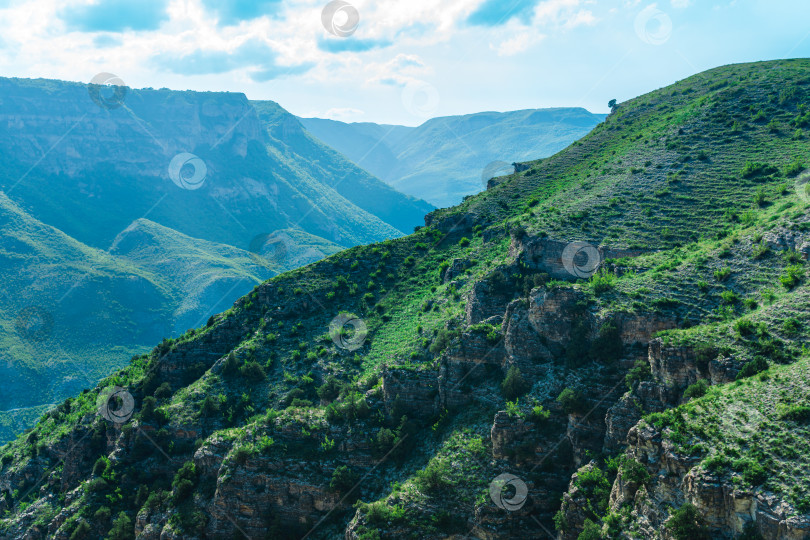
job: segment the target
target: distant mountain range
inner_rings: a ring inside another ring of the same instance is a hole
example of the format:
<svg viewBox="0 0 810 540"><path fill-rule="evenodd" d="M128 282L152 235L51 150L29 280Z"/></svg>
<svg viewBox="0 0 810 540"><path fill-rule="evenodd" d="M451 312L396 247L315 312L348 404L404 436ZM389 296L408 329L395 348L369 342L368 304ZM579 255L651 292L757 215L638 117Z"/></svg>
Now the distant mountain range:
<svg viewBox="0 0 810 540"><path fill-rule="evenodd" d="M156 342L202 324L265 279L355 245L399 237L421 224L431 204L398 193L307 133L295 117L273 102L250 103L243 94L190 92L93 86L52 80L0 79L0 277L3 283L0 299L0 411L53 403L89 386ZM20 419L30 416L23 410L11 415L0 413L0 441L7 439Z"/></svg>
<svg viewBox="0 0 810 540"><path fill-rule="evenodd" d="M556 153L583 136L605 119L605 115L591 113L581 108L552 108L523 110L503 113L493 112L434 118L417 127L363 123L350 123L314 118L299 118L307 131L402 193L421 198L439 207L448 207L459 203L464 197L484 190L488 178L509 173L511 163L542 158Z"/></svg>

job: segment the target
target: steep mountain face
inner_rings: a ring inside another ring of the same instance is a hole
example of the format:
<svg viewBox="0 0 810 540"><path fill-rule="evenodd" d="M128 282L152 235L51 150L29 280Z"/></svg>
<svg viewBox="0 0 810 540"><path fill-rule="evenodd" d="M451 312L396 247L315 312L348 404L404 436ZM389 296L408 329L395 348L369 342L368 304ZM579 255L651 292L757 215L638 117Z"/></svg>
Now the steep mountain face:
<svg viewBox="0 0 810 540"><path fill-rule="evenodd" d="M460 203L463 197L482 191L491 177L503 175L510 171L512 163L545 157L559 151L586 134L604 119L606 115L594 114L580 108L558 108L553 109L523 110L503 113L491 112L432 119L415 128L364 123L348 123L314 118L299 119L306 130L398 190L424 199L439 207L447 207Z"/></svg>
<svg viewBox="0 0 810 540"><path fill-rule="evenodd" d="M408 197L388 186L352 163L343 156L313 137L303 128L298 119L273 102L267 101L253 101L252 103L270 136L282 142L286 146L281 151L287 160L296 162L306 173L332 188L360 208L378 217L387 223L406 233L412 232L415 226L422 226L424 215L436 208L422 200L420 196Z"/></svg>
<svg viewBox="0 0 810 540"><path fill-rule="evenodd" d="M0 410L19 409L59 401L95 383L156 342L202 324L260 282L285 270L308 264L347 247L401 236L423 222L423 215L433 207L398 193L328 148L312 141L289 114L275 104L273 117L266 106L255 108L243 95L109 87L45 80L0 79L0 149L5 157L0 172L0 225L2 236L0 271L5 284L0 308L3 336L0 351L0 371L7 383L0 398ZM18 417L31 418L23 411L0 413L0 441L10 440ZM28 326L45 326L32 340Z"/></svg>
<svg viewBox="0 0 810 540"><path fill-rule="evenodd" d="M425 227L407 237L356 247L266 281L208 323L133 359L128 367L43 415L35 427L0 451L0 533L12 538L217 538L237 536L279 538L738 538L806 538L810 535L807 346L810 336L806 260L810 250L807 138L810 60L795 60L720 67L624 103L589 135L550 158L521 165L521 172L491 181L486 192L428 216Z"/></svg>

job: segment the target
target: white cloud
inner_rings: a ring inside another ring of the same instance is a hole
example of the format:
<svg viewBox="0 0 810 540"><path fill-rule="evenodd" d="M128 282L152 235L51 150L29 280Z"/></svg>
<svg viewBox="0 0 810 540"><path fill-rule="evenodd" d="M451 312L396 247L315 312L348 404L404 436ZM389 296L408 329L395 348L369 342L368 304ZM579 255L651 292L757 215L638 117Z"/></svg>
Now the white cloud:
<svg viewBox="0 0 810 540"><path fill-rule="evenodd" d="M579 8L582 3L580 0L546 0L538 4L535 9L534 18L534 24L547 27L552 26L567 28L572 28L584 24L593 24L595 18L591 11Z"/></svg>
<svg viewBox="0 0 810 540"><path fill-rule="evenodd" d="M389 61L378 63L371 63L366 66L366 70L369 83L388 84L403 86L409 83L431 74L432 70L426 64L418 55L401 53Z"/></svg>
<svg viewBox="0 0 810 540"><path fill-rule="evenodd" d="M363 116L365 114L363 110L352 108L332 108L328 110L321 116L316 113L313 116L342 121L353 120Z"/></svg>
<svg viewBox="0 0 810 540"><path fill-rule="evenodd" d="M543 40L546 36L537 32L533 30L524 31L517 33L496 45L490 45L491 49L495 50L498 56L511 56L528 50L530 47Z"/></svg>
<svg viewBox="0 0 810 540"><path fill-rule="evenodd" d="M570 17L568 19L564 25L564 28L571 29L580 26L592 26L598 21L591 11L585 10L579 10Z"/></svg>

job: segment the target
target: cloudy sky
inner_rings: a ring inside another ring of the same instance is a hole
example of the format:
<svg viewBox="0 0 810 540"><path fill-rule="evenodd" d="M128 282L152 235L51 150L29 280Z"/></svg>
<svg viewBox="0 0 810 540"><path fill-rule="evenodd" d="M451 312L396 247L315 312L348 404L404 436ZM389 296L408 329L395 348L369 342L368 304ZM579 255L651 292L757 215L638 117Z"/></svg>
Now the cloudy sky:
<svg viewBox="0 0 810 540"><path fill-rule="evenodd" d="M133 87L241 91L252 99L272 99L297 115L415 125L432 116L559 106L582 106L594 112L606 112L608 99L625 100L708 68L730 63L810 55L810 4L805 0L611 0L358 0L331 2L323 0L0 0L0 76L55 78L88 82L99 72L112 72Z"/></svg>

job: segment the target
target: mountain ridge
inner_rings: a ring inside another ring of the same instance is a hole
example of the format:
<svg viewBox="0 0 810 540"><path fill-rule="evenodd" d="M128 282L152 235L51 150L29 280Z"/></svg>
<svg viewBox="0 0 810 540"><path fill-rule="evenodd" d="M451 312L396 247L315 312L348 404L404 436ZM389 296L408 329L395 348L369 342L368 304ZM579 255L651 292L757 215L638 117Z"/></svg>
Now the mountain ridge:
<svg viewBox="0 0 810 540"><path fill-rule="evenodd" d="M96 86L54 80L1 78L0 83L0 147L6 157L0 175L4 259L0 265L6 283L2 325L7 335L0 350L9 389L0 400L0 409L15 409L63 399L74 392L76 375L90 385L154 343L196 327L267 277L354 245L400 236L422 222L431 205L398 193L303 132L280 129L292 116L275 104L273 117L264 116L240 93L179 91ZM15 321L32 320L25 313L47 314L54 324L41 343L28 344ZM179 178L190 173L191 164L202 173L200 185L190 187ZM172 169L179 155L187 168ZM0 440L8 440L13 434L0 429ZM59 344L66 349L50 359Z"/></svg>
<svg viewBox="0 0 810 540"><path fill-rule="evenodd" d="M96 539L119 530L142 538L248 536L369 539L471 535L492 538L735 538L742 534L774 538L801 538L810 534L808 387L805 377L810 321L805 309L810 232L806 102L810 97L810 59L723 66L620 104L599 128L551 157L527 163L456 207L431 211L424 226L409 236L345 250L316 263L271 278L201 327L161 344L94 388L66 401L41 418L36 427L0 450L1 533L16 536L30 530L66 537L79 533ZM73 449L64 471L59 468L67 448ZM110 406L111 391L127 398Z"/></svg>
<svg viewBox="0 0 810 540"><path fill-rule="evenodd" d="M504 112L488 111L464 115L433 118L416 127L390 126L367 123L350 123L312 118L299 119L311 133L394 187L412 194L421 193L439 207L460 203L463 197L482 191L489 177L505 174L510 164L553 154L588 132L605 117L577 107L532 109Z"/></svg>

